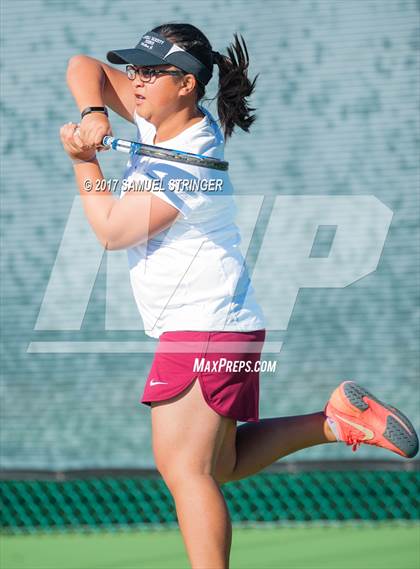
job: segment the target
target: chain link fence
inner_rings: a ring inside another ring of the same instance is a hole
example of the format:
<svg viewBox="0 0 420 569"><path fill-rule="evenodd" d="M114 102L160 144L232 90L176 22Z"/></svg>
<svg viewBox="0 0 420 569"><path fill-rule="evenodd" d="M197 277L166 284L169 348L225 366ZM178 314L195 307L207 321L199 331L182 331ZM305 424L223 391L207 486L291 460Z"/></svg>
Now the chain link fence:
<svg viewBox="0 0 420 569"><path fill-rule="evenodd" d="M279 472L269 471L238 481L229 482L221 486L233 522L275 522L282 523L332 521L358 521L419 520L420 480L418 462L409 464L410 470L384 468L373 464L348 470L316 470L304 471L302 466L288 464L288 471ZM1 487L3 532L12 533L79 529L116 529L130 526L155 528L177 524L174 501L158 472L146 471L142 474L128 475L109 475L59 480L3 480Z"/></svg>

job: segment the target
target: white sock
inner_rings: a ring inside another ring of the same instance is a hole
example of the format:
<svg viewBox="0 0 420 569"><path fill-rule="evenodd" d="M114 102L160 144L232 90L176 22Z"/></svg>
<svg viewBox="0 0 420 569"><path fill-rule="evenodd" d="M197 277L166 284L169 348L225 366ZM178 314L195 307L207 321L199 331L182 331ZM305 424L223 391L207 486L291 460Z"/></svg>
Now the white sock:
<svg viewBox="0 0 420 569"><path fill-rule="evenodd" d="M327 422L330 428L337 440L337 441L341 441L340 440L337 427L335 421L329 417L327 417Z"/></svg>

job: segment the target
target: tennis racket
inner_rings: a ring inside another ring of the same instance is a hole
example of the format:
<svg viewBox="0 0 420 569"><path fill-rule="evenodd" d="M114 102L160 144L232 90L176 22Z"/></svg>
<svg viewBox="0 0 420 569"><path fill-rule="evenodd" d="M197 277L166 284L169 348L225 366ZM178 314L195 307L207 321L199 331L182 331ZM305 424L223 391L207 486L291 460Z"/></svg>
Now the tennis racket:
<svg viewBox="0 0 420 569"><path fill-rule="evenodd" d="M218 170L228 170L228 162L198 154L189 153L177 150L163 148L158 146L150 145L112 137L106 135L103 139L102 144L115 150L131 154L149 156L155 158L198 166Z"/></svg>

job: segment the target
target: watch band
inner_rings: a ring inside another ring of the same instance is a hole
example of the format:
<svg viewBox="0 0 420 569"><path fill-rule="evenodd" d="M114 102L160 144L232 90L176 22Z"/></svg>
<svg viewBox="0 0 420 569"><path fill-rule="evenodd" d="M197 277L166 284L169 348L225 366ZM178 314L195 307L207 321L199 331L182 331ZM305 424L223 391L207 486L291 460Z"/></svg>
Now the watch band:
<svg viewBox="0 0 420 569"><path fill-rule="evenodd" d="M82 120L87 114L89 114L93 112L98 112L106 115L107 116L108 116L108 112L106 107L94 106L90 107L87 107L82 111L81 116Z"/></svg>

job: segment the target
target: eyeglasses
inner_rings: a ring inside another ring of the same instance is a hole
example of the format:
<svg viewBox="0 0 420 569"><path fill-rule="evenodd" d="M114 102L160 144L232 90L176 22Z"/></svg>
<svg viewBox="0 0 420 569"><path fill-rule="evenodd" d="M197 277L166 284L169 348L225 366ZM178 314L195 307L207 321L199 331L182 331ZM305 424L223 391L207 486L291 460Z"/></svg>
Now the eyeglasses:
<svg viewBox="0 0 420 569"><path fill-rule="evenodd" d="M160 70L152 68L143 67L139 67L132 65L126 65L126 73L129 79L132 81L135 79L137 72L139 75L139 77L142 82L146 83L150 82L159 76L165 75L180 76L184 75L184 72L176 70Z"/></svg>

